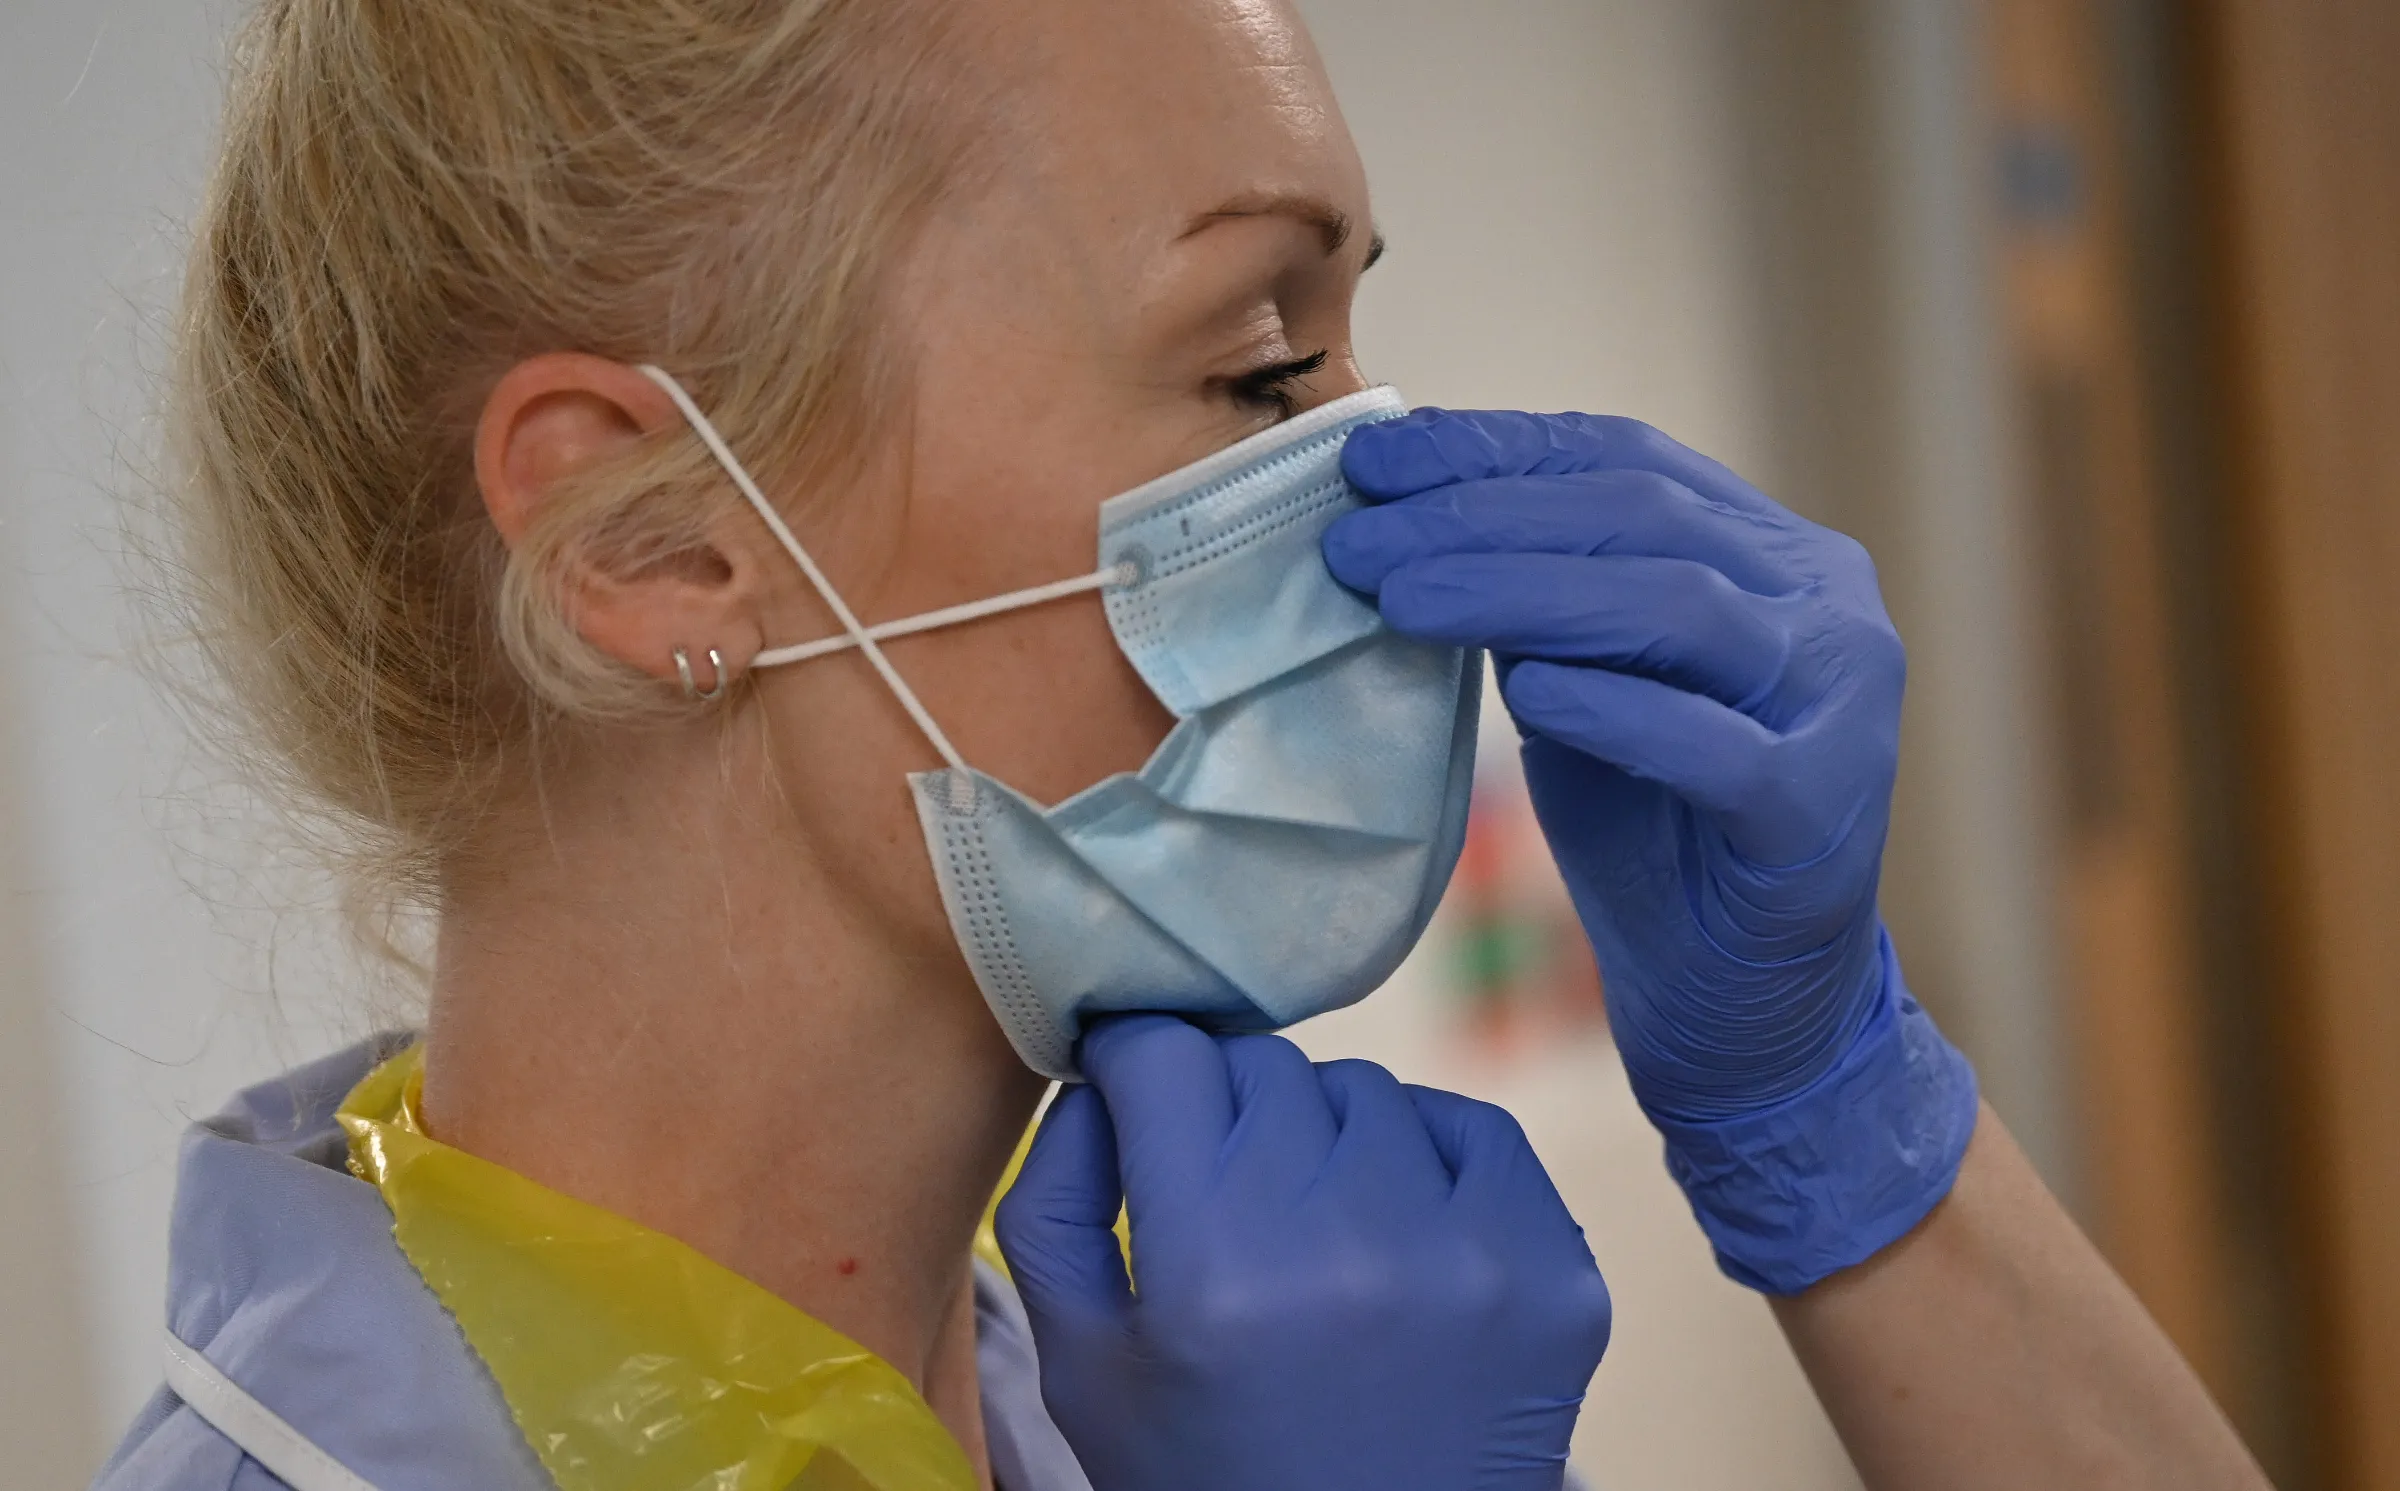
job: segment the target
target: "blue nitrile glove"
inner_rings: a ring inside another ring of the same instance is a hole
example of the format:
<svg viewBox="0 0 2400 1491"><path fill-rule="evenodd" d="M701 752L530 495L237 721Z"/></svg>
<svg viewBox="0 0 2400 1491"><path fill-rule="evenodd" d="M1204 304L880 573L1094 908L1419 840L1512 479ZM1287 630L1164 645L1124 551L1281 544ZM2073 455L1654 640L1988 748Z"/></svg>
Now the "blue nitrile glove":
<svg viewBox="0 0 2400 1491"><path fill-rule="evenodd" d="M1584 1239L1515 1121L1502 1110L1447 1093L1405 1086L1370 1062L1315 1065L1279 1036L1212 1036L1168 1016L1136 1016L1096 1024L1081 1042L1081 1065L1091 1084L1061 1093L997 1216L998 1237L1032 1322L1047 1407L1098 1491L1553 1491L1562 1484L1571 1430L1610 1331L1610 1300ZM1131 1291L1113 1227L1123 1196L1139 1293Z"/></svg>
<svg viewBox="0 0 2400 1491"><path fill-rule="evenodd" d="M1428 410L1359 430L1345 449L1345 473L1377 506L1339 520L1324 539L1329 567L1346 584L1376 596L1388 624L1410 636L1493 651L1504 697L1519 727L1532 799L1599 959L1612 1024L1635 1094L1666 1138L1669 1158L1729 1274L1754 1287L1789 1294L1866 1258L1909 1231L1949 1191L1978 1112L1973 1073L1906 992L1876 905L1896 759L1905 658L1861 546L1783 510L1726 469L1630 419Z"/></svg>

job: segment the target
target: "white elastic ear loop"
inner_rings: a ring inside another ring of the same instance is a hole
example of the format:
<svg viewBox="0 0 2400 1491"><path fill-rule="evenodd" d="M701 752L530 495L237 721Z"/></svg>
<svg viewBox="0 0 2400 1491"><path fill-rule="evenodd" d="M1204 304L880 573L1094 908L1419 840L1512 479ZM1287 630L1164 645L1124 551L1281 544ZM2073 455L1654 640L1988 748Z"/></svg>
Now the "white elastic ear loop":
<svg viewBox="0 0 2400 1491"><path fill-rule="evenodd" d="M956 625L1102 589L1134 584L1141 575L1137 565L1125 563L1082 576L874 625L863 635L880 642ZM753 668L784 666L846 651L860 645L856 636L833 636L817 641L760 652L752 661Z"/></svg>
<svg viewBox="0 0 2400 1491"><path fill-rule="evenodd" d="M636 369L667 393L700 439L800 568L853 642L864 654L947 765L955 771L965 772L966 764L915 695L780 516L711 422L677 381L659 367L644 364Z"/></svg>

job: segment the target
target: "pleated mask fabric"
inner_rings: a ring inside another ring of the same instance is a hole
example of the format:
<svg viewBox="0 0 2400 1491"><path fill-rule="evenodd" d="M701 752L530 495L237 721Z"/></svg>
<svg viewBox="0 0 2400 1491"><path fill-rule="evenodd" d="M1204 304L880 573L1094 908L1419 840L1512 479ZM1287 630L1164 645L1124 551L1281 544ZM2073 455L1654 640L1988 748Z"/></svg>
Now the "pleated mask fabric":
<svg viewBox="0 0 2400 1491"><path fill-rule="evenodd" d="M1378 387L1321 407L1103 504L1094 574L906 621L861 625L681 389L647 369L669 391L841 620L846 636L761 656L763 666L860 648L949 764L908 777L950 924L988 1004L1027 1065L1052 1078L1077 1080L1073 1048L1086 1020L1111 1012L1170 1011L1220 1031L1273 1031L1356 1001L1383 984L1423 933L1461 851L1473 775L1481 654L1414 642L1389 631L1370 602L1333 581L1318 550L1325 528L1364 501L1341 475L1340 454L1352 429L1407 412L1396 391ZM886 638L1097 589L1119 648L1178 723L1145 766L1046 807L961 759L876 644Z"/></svg>

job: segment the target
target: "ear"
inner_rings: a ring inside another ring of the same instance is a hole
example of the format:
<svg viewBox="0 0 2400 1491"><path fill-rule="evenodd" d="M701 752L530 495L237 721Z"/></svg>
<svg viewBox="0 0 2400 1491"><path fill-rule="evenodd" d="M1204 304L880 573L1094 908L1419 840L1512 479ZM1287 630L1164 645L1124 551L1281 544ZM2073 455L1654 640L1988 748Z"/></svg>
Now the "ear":
<svg viewBox="0 0 2400 1491"><path fill-rule="evenodd" d="M645 439L683 426L683 418L665 393L632 367L585 353L548 353L520 362L502 377L486 399L475 437L475 472L485 509L501 539L513 549L520 544L560 482L624 456ZM683 648L703 689L713 685L707 654L717 652L728 675L743 671L764 644L755 602L759 592L754 559L740 543L726 541L675 561L622 570L589 563L567 577L577 629L589 644L633 667L667 681L678 678L674 651Z"/></svg>

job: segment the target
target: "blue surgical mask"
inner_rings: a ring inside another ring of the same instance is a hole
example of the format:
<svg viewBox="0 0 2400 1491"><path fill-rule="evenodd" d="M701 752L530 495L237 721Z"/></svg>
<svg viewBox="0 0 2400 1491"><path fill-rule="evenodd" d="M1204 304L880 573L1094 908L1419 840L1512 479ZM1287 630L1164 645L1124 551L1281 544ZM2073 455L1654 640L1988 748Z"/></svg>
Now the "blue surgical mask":
<svg viewBox="0 0 2400 1491"><path fill-rule="evenodd" d="M1481 655L1411 642L1386 629L1373 606L1332 580L1318 550L1323 530L1362 501L1340 474L1340 451L1353 428L1406 412L1392 389L1374 389L1324 406L1101 506L1098 571L1051 585L870 628L857 620L695 404L666 374L648 368L841 621L844 636L760 654L754 666L781 666L856 647L866 656L948 765L908 777L950 924L988 1004L1025 1062L1043 1075L1074 1080L1073 1047L1087 1019L1110 1012L1168 1011L1220 1030L1276 1030L1361 999L1390 975L1423 932L1460 853L1472 779ZM879 641L1098 590L1117 644L1178 723L1141 772L1114 777L1049 808L965 763L882 652Z"/></svg>

